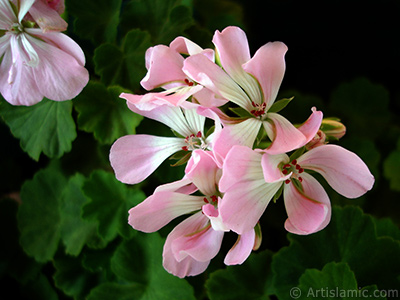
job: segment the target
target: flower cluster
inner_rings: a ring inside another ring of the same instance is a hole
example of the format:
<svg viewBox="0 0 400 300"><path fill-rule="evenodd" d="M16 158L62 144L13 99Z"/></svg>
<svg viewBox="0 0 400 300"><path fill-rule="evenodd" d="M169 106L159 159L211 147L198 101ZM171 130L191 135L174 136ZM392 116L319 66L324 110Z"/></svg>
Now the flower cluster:
<svg viewBox="0 0 400 300"><path fill-rule="evenodd" d="M85 62L84 54L80 47L70 38L61 32L67 29L67 24L60 16L64 9L64 0L0 0L0 92L7 101L14 105L33 105L41 101L45 97L52 100L60 101L72 99L79 94L89 81L88 71L84 68Z"/></svg>
<svg viewBox="0 0 400 300"><path fill-rule="evenodd" d="M374 179L365 163L355 154L337 145L327 143L343 136L346 128L336 119L323 119L323 113L313 107L309 118L299 126L295 126L278 112L292 99L275 100L284 76L286 45L280 42L270 42L263 46L251 57L246 34L238 27L227 27L221 32L217 31L212 40L216 50L202 48L186 38L178 37L169 46L158 45L147 50L145 59L148 72L141 82L142 86L150 92L144 95L122 94L129 108L134 112L165 124L171 128L177 137L163 137L140 134L121 137L113 145L110 152L110 160L117 178L124 183L135 184L144 180L157 169L159 165L169 157L178 159L177 164L186 164L185 173L181 180L159 186L152 195L129 211L129 224L135 229L146 232L155 232L179 216L188 215L167 237L163 253L163 264L166 270L179 277L192 276L202 273L219 251L225 232L232 231L238 235L237 241L225 257L225 265L242 264L252 251L257 249L262 241L259 221L271 200L276 201L282 194L288 218L285 223L286 230L296 234L311 234L324 228L330 221L331 209L329 197L323 187L312 174L318 172L335 191L349 198L359 197L373 187ZM163 88L162 92L152 92L155 88ZM210 122L214 125L209 129L204 126Z"/></svg>

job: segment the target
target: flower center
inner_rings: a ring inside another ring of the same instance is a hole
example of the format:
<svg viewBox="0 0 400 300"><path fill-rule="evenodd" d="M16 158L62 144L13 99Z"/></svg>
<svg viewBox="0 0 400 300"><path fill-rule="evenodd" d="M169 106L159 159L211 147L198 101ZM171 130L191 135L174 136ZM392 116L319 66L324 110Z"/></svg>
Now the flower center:
<svg viewBox="0 0 400 300"><path fill-rule="evenodd" d="M196 134L191 134L191 135L186 137L184 140L187 145L182 147L182 150L187 151L192 151L197 149L201 149L204 150L207 148L207 144L205 142L202 137L202 133L200 131L195 135Z"/></svg>
<svg viewBox="0 0 400 300"><path fill-rule="evenodd" d="M208 204L211 204L216 205L218 202L218 197L215 195L211 195L213 196L205 197L204 197L203 201Z"/></svg>
<svg viewBox="0 0 400 300"><path fill-rule="evenodd" d="M10 32L15 34L17 35L23 32L24 31L23 26L19 23L14 23L11 27Z"/></svg>
<svg viewBox="0 0 400 300"><path fill-rule="evenodd" d="M264 102L260 104L256 103L253 100L252 102L252 106L255 108L249 112L255 116L255 117L259 117L265 114L266 104L265 102Z"/></svg>
<svg viewBox="0 0 400 300"><path fill-rule="evenodd" d="M189 87L193 86L195 84L193 82L186 78L184 81Z"/></svg>
<svg viewBox="0 0 400 300"><path fill-rule="evenodd" d="M304 172L304 169L298 164L296 159L290 163L283 165L282 169L282 173L285 175L290 174L288 173L292 172L291 179L289 179L285 180L285 183L288 184L290 183L292 178L294 178L302 182L302 177L298 175Z"/></svg>

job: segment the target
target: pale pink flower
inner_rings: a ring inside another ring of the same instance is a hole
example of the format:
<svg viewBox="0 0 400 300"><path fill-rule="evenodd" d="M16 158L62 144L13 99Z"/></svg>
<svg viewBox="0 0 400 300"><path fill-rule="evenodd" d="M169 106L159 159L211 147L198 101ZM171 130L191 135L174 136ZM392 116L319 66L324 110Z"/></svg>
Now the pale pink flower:
<svg viewBox="0 0 400 300"><path fill-rule="evenodd" d="M158 105L167 104L189 108L196 107L191 103L201 103L201 105L209 107L226 103L226 101L215 99L214 94L195 82L182 71L185 59L183 55L193 55L198 54L203 56L210 61L214 61L214 51L211 49L203 49L193 42L183 37L177 37L169 46L159 45L149 48L146 52L145 57L147 73L141 81L141 85L147 90L150 91L156 88L162 88L166 91L158 92L151 92L144 95L131 95L130 101L136 103L143 110L149 110ZM190 102L186 101L190 97L196 98Z"/></svg>
<svg viewBox="0 0 400 300"><path fill-rule="evenodd" d="M217 31L214 36L213 41L216 48L216 57L221 67L211 61L202 55L192 55L185 60L183 70L185 74L217 95L234 103L247 112L248 117L244 117L238 120L227 120L220 113L221 119L226 121L225 126L221 133L221 138L216 144L214 149L223 158L233 145L238 144L252 147L261 128L263 128L272 143L265 151L271 154L285 153L300 147L313 138L318 129L307 131L304 127L296 128L285 118L279 114L269 111L276 99L285 71L285 62L284 57L288 47L281 42L272 42L262 46L251 58L247 38L244 32L238 27L227 27L221 32ZM314 111L310 118L309 123L318 123L322 117L322 113Z"/></svg>
<svg viewBox="0 0 400 300"><path fill-rule="evenodd" d="M213 134L206 136L204 131L205 117L198 114L195 108L188 109L184 109L178 106L168 105L154 105L155 108L148 110L141 110L142 106L151 106L151 104L136 103L135 99L131 102L134 95L128 94L122 94L121 97L126 99L129 108L133 111L146 117L160 122L166 125L176 132L180 137L162 137L143 134L129 135L119 138L112 146L110 152L110 161L118 180L125 183L134 184L141 182L154 172L159 166L164 161L173 154L182 150L187 151L189 156L192 151L197 149L208 150L212 149L213 139L217 136L221 126L216 122L216 129ZM154 101L154 98L149 98L149 102Z"/></svg>
<svg viewBox="0 0 400 300"><path fill-rule="evenodd" d="M65 29L57 12L50 8L43 1L25 0L15 1L11 4L9 0L0 0L0 30L4 30L4 35L0 37L0 57L2 58L0 68L0 92L7 101L14 105L32 105L38 103L45 97L52 100L61 101L71 99L78 95L89 80L88 71L84 68L85 58L81 48L69 37L57 31L61 28ZM37 24L45 29L27 27L24 18L29 11L34 20L42 20ZM13 10L12 5L16 6L17 14Z"/></svg>
<svg viewBox="0 0 400 300"><path fill-rule="evenodd" d="M223 223L219 214L218 208L221 197L217 189L218 184L221 174L211 151L195 150L185 170L185 177L179 181L158 187L152 195L129 211L129 224L135 229L146 232L155 232L177 217L188 214L192 215L176 226L166 239L163 254L163 264L165 269L176 276L181 277L198 275L206 269L210 262L219 252L224 234L229 228ZM238 241L228 253L225 259L225 263L230 265L243 263L251 252L256 241L254 228L240 236Z"/></svg>
<svg viewBox="0 0 400 300"><path fill-rule="evenodd" d="M323 229L329 222L331 214L330 202L327 194L322 186L314 177L307 173L307 170L315 171L322 175L331 187L340 194L348 198L356 198L362 195L372 188L375 179L365 164L356 154L336 145L322 145L305 153L292 162L286 154L273 155L241 146L234 146L227 156L223 168L223 175L220 182L220 190L225 193L219 209L223 222L231 229L239 234L253 228L260 218L270 201L279 190L283 187L283 197L288 217L284 227L290 232L298 234L309 234Z"/></svg>

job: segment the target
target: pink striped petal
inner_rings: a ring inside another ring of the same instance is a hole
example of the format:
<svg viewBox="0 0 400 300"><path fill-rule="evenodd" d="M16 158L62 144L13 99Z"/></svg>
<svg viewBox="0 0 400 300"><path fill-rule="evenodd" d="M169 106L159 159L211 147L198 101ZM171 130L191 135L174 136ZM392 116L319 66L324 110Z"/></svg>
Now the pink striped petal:
<svg viewBox="0 0 400 300"><path fill-rule="evenodd" d="M287 46L281 42L270 42L258 49L252 59L243 65L244 70L254 76L258 81L262 89L264 97L264 101L267 105L266 110L270 108L276 99L285 71L285 61L284 57L287 50Z"/></svg>
<svg viewBox="0 0 400 300"><path fill-rule="evenodd" d="M301 147L305 145L306 139L302 132L293 126L287 119L280 115L276 113L268 113L268 117L273 123L271 128L271 124L264 120L264 127L266 130L268 135L272 141L272 143L264 152L271 154L276 154L285 153Z"/></svg>
<svg viewBox="0 0 400 300"><path fill-rule="evenodd" d="M117 179L124 183L135 184L141 182L154 172L162 162L174 153L180 150L185 144L183 139L168 137L161 137L146 135L130 135L119 138L113 145L110 151L110 161L115 173Z"/></svg>
<svg viewBox="0 0 400 300"><path fill-rule="evenodd" d="M200 212L198 212L175 227L174 231L181 233L171 242L171 248L176 260L181 261L188 256L189 256L198 261L207 262L217 255L221 246L222 240L224 233L223 231L217 231L213 230L209 222L209 219Z"/></svg>
<svg viewBox="0 0 400 300"><path fill-rule="evenodd" d="M198 54L189 57L185 60L183 70L188 76L213 92L218 96L226 99L250 111L252 108L251 101L244 91L240 87L226 72L203 55L202 54Z"/></svg>
<svg viewBox="0 0 400 300"><path fill-rule="evenodd" d="M181 81L183 85L186 78L186 76L182 71L183 63L184 59L179 53L172 49L164 45L157 45L157 46L149 48L146 52L145 56L146 60L146 66L148 70L146 76L142 79L141 84L146 90L151 90L155 88L159 87L167 83L177 81Z"/></svg>
<svg viewBox="0 0 400 300"><path fill-rule="evenodd" d="M224 223L232 230L239 234L242 234L254 228L267 206L269 202L281 186L281 182L275 183L266 183L264 179L261 163L262 154L256 152L247 147L239 146L235 146L228 154L225 160L223 168L223 174L219 184L220 191L224 192L224 196L219 203L219 212Z"/></svg>
<svg viewBox="0 0 400 300"><path fill-rule="evenodd" d="M18 22L21 23L21 22L32 6L36 0L19 0L18 3L19 5L18 10L19 8L18 15Z"/></svg>
<svg viewBox="0 0 400 300"><path fill-rule="evenodd" d="M11 6L9 1L0 1L0 29L5 30L9 30L13 24L18 22L17 17L14 12L12 7Z"/></svg>
<svg viewBox="0 0 400 300"><path fill-rule="evenodd" d="M203 204L204 204L203 197L197 196L193 196L167 191L162 191L160 192L156 192L141 203L129 210L129 214L128 223L134 228L147 233L156 231L163 227L175 218L185 214L192 213L193 211L200 210Z"/></svg>
<svg viewBox="0 0 400 300"><path fill-rule="evenodd" d="M219 134L218 138L214 140L213 150L220 164L222 163L227 154L233 146L237 145L246 146L252 148L262 123L259 119L253 118L249 118L239 123L225 126Z"/></svg>
<svg viewBox="0 0 400 300"><path fill-rule="evenodd" d="M321 111L317 111L315 107L312 108L312 113L305 123L303 123L300 127L296 128L306 137L306 141L305 142L306 144L312 140L315 136L320 128L323 117L323 113Z"/></svg>
<svg viewBox="0 0 400 300"><path fill-rule="evenodd" d="M203 261L199 261L188 255L186 257L179 261L175 258L175 254L172 248L172 243L178 238L187 234L189 234L196 230L197 223L207 219L200 213L198 213L185 220L176 227L174 229L167 237L166 241L164 245L163 254L163 265L166 270L170 273L181 278L188 276L194 276L199 274L205 271L209 264L211 260ZM186 227L190 230L185 231ZM204 226L206 225L200 224L200 229L202 225Z"/></svg>
<svg viewBox="0 0 400 300"><path fill-rule="evenodd" d="M324 228L329 223L331 214L331 208L329 198L325 191L318 181L310 175L305 172L302 176L302 182L303 192L299 191L294 185L293 183L285 184L284 189L284 200L288 218L285 224L286 230L293 233L303 235L314 233Z"/></svg>
<svg viewBox="0 0 400 300"><path fill-rule="evenodd" d="M220 178L220 170L217 165L213 156L213 153L209 151L196 150L192 152L192 155L186 166L185 171L186 177L192 181L197 188L201 191L203 195L210 196L215 195L217 191L216 186Z"/></svg>
<svg viewBox="0 0 400 300"><path fill-rule="evenodd" d="M298 159L298 162L302 168L313 170L321 174L327 181L332 188L342 195L348 198L355 198L359 197L371 189L374 183L374 178L365 163L354 153L336 145L331 144L329 145L325 145L314 148L307 152Z"/></svg>
<svg viewBox="0 0 400 300"><path fill-rule="evenodd" d="M255 233L254 229L251 230L243 234L238 236L238 239L235 244L229 251L226 256L224 260L225 265L239 265L243 263L251 253L255 242Z"/></svg>

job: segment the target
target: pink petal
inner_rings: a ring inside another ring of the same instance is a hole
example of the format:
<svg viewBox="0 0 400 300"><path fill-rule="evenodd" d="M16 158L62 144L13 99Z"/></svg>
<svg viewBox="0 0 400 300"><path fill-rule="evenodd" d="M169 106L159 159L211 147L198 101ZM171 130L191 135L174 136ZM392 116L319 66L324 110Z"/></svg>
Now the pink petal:
<svg viewBox="0 0 400 300"><path fill-rule="evenodd" d="M11 6L9 1L0 1L0 29L7 30L9 30L13 24L18 22L15 14Z"/></svg>
<svg viewBox="0 0 400 300"><path fill-rule="evenodd" d="M307 143L311 141L315 136L320 128L323 117L323 113L321 111L317 111L315 107L312 108L312 113L308 119L301 126L297 128L300 132L302 132L306 139L305 143Z"/></svg>
<svg viewBox="0 0 400 300"><path fill-rule="evenodd" d="M263 171L264 178L266 182L271 183L276 182L280 182L290 178L291 174L291 173L284 175L281 170L279 166L285 164L289 162L289 157L285 154L272 155L265 153L262 157L261 163Z"/></svg>
<svg viewBox="0 0 400 300"><path fill-rule="evenodd" d="M180 150L185 144L183 139L168 137L161 137L146 135L129 135L120 138L112 145L110 152L110 161L118 180L125 183L134 184L141 182L154 172L162 162L174 153Z"/></svg>
<svg viewBox="0 0 400 300"><path fill-rule="evenodd" d="M146 90L151 90L155 88L163 85L170 82L177 81L182 81L182 85L187 76L182 72L183 63L184 59L179 53L172 49L166 46L162 45L158 45L150 48L146 52L146 66L148 70L146 76L142 79L141 84Z"/></svg>
<svg viewBox="0 0 400 300"><path fill-rule="evenodd" d="M287 46L281 42L270 42L258 49L252 59L243 65L244 70L254 76L258 81L261 86L264 96L264 101L267 105L267 110L269 109L275 100L285 73L285 61L284 57L287 50Z"/></svg>
<svg viewBox="0 0 400 300"><path fill-rule="evenodd" d="M210 260L218 254L224 233L223 231L216 231L212 229L207 217L200 212L198 212L175 227L174 231L179 233L171 243L171 248L176 260L180 261L189 256L195 259L195 260L205 262Z"/></svg>
<svg viewBox="0 0 400 300"><path fill-rule="evenodd" d="M191 180L185 177L181 180L170 183L164 184L160 186L157 187L154 191L154 193L161 192L170 191L168 192L173 192L190 195L198 190L198 188L193 184Z"/></svg>
<svg viewBox="0 0 400 300"><path fill-rule="evenodd" d="M14 105L21 105L30 106L40 102L43 98L43 94L40 92L32 73L32 67L27 66L21 58L20 60L19 48L16 48L17 53L13 53L17 58L14 64L10 47L4 54L0 67L0 91L5 100Z"/></svg>
<svg viewBox="0 0 400 300"><path fill-rule="evenodd" d="M19 0L19 5L18 20L20 24L21 22L32 6L36 0Z"/></svg>
<svg viewBox="0 0 400 300"><path fill-rule="evenodd" d="M129 219L128 223L137 230L149 233L150 232L155 232L167 224L172 220L182 215L187 214L200 209L204 203L203 197L195 196L166 191L163 191L155 193L139 204L129 210Z"/></svg>
<svg viewBox="0 0 400 300"><path fill-rule="evenodd" d="M362 195L372 188L374 183L374 178L365 163L354 153L339 146L330 144L331 145L325 145L314 148L307 152L298 159L298 162L302 168L313 170L321 174L327 181L332 188L342 195L348 198L356 198Z"/></svg>
<svg viewBox="0 0 400 300"><path fill-rule="evenodd" d="M227 265L239 265L243 263L245 261L252 251L255 241L255 233L254 229L251 230L243 234L238 236L238 239L235 244L229 251L225 258L224 263Z"/></svg>
<svg viewBox="0 0 400 300"><path fill-rule="evenodd" d="M230 229L224 224L222 219L219 213L217 208L212 204L206 204L202 206L202 210L203 214L209 218L211 225L213 230L218 231L230 231ZM218 202L222 199L218 197Z"/></svg>
<svg viewBox="0 0 400 300"><path fill-rule="evenodd" d="M184 37L176 37L170 44L170 48L176 52L188 55L192 55L202 53L203 49L199 46L190 40Z"/></svg>
<svg viewBox="0 0 400 300"><path fill-rule="evenodd" d="M262 154L256 152L247 147L239 146L234 146L227 156L224 163L223 170L223 174L219 184L220 191L224 192L224 196L219 203L219 212L224 223L232 230L239 234L242 234L254 228L267 206L269 202L281 186L281 182L275 183L266 183L264 179L261 163Z"/></svg>
<svg viewBox="0 0 400 300"><path fill-rule="evenodd" d="M284 200L288 218L285 224L285 228L290 232L303 235L314 233L324 228L329 223L331 214L331 210L329 198L325 191L318 181L305 172L302 176L302 185L304 192L299 191L294 185L293 183L285 184L284 189Z"/></svg>
<svg viewBox="0 0 400 300"><path fill-rule="evenodd" d="M68 100L72 99L78 95L86 85L89 79L89 73L75 58L68 53L54 46L41 41L27 34L26 37L38 55L40 60L39 64L32 70L36 82L41 93L49 99L59 101Z"/></svg>
<svg viewBox="0 0 400 300"><path fill-rule="evenodd" d="M305 144L306 139L302 132L293 126L287 119L280 115L276 113L268 113L268 118L273 122L272 129L267 127L271 125L264 121L264 127L266 130L268 135L271 139L272 143L264 152L271 154L276 154L285 153L301 147Z"/></svg>
<svg viewBox="0 0 400 300"><path fill-rule="evenodd" d="M189 77L206 87L220 97L228 100L250 111L251 109L251 101L244 91L237 84L226 72L203 55L202 54L198 54L189 57L185 60L183 70Z"/></svg>
<svg viewBox="0 0 400 300"><path fill-rule="evenodd" d="M208 151L198 150L193 151L190 159L187 164L185 171L186 177L192 181L195 185L202 193L203 195L210 196L215 195L217 191L216 186L220 178L220 170L217 165L213 156L212 152Z"/></svg>
<svg viewBox="0 0 400 300"><path fill-rule="evenodd" d="M252 148L262 123L259 119L254 118L250 118L238 123L233 125L229 125L225 126L219 134L218 138L214 142L213 151L214 151L219 163L223 163L222 162L231 148L236 145L246 146Z"/></svg>
<svg viewBox="0 0 400 300"><path fill-rule="evenodd" d="M53 31L65 31L68 25L61 17L57 11L51 8L48 4L40 0L35 2L29 10L30 15L32 16L35 21L44 32L55 30Z"/></svg>
<svg viewBox="0 0 400 300"><path fill-rule="evenodd" d="M199 261L188 255L183 259L179 261L175 258L175 254L172 248L172 243L178 238L186 234L184 230L186 226L190 229L189 233L196 229L196 225L199 218L201 222L206 219L205 217L198 213L185 220L176 227L168 236L164 245L163 254L163 265L166 270L170 273L181 278L188 276L194 276L199 274L205 271L209 264L211 260L203 261Z"/></svg>
<svg viewBox="0 0 400 300"><path fill-rule="evenodd" d="M83 52L79 45L73 40L68 36L62 33L56 32L48 32L44 33L41 29L35 28L26 28L25 31L33 36L38 37L47 43L52 45L60 49L75 58L80 65L83 66L85 65L85 57Z"/></svg>

